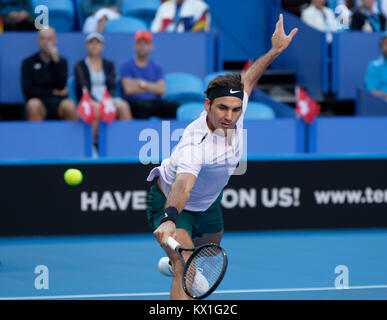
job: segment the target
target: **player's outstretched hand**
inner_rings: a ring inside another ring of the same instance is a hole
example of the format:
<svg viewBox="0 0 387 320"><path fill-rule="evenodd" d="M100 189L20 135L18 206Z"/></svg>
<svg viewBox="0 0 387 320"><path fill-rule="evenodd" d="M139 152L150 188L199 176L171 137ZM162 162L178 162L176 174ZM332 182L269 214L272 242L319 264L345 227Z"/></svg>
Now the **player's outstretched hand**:
<svg viewBox="0 0 387 320"><path fill-rule="evenodd" d="M272 45L272 49L276 50L279 54L283 51L288 47L296 33L298 32L298 28L294 28L290 33L289 35L286 34L284 30L283 17L282 13L281 15L280 13L279 19L276 25L276 28L273 34L271 39Z"/></svg>

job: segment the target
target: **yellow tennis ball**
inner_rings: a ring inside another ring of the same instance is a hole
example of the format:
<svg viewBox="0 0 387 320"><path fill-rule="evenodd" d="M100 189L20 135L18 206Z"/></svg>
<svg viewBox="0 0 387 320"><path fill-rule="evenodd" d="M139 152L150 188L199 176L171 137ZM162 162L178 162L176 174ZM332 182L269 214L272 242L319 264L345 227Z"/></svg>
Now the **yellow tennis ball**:
<svg viewBox="0 0 387 320"><path fill-rule="evenodd" d="M66 183L72 186L75 186L81 183L83 179L83 176L81 171L80 170L71 168L71 169L66 170L66 171L64 175L64 179Z"/></svg>

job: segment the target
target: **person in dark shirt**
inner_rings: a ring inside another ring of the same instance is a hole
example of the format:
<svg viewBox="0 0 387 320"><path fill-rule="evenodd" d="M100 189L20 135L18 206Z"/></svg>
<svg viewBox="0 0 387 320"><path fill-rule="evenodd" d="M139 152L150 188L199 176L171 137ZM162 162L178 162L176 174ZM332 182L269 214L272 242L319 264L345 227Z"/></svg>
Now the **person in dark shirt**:
<svg viewBox="0 0 387 320"><path fill-rule="evenodd" d="M0 16L3 16L4 22L4 31L30 31L35 30L34 21L34 13L32 9L31 2L30 0L0 0Z"/></svg>
<svg viewBox="0 0 387 320"><path fill-rule="evenodd" d="M41 121L45 119L52 119L77 120L78 118L75 102L68 98L68 91L66 87L67 79L67 63L66 59L60 56L58 50L55 46L57 42L55 31L52 27L45 29L41 29L38 33L38 40L40 51L29 57L23 60L21 77L23 93L26 101L26 105L27 119L31 121Z"/></svg>
<svg viewBox="0 0 387 320"><path fill-rule="evenodd" d="M385 30L386 20L384 16L381 13L374 11L374 6L375 0L362 0L362 5L359 9L355 11L352 18L352 22L351 29L356 30L368 32L379 32Z"/></svg>

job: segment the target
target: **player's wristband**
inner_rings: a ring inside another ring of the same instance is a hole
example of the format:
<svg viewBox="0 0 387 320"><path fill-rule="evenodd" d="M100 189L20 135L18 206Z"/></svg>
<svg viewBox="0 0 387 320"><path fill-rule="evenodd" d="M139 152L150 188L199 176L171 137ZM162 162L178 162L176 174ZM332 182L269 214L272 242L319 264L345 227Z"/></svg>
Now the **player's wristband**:
<svg viewBox="0 0 387 320"><path fill-rule="evenodd" d="M166 221L173 221L175 223L178 216L178 210L174 207L170 206L164 210L163 217L161 221L161 223L165 222Z"/></svg>

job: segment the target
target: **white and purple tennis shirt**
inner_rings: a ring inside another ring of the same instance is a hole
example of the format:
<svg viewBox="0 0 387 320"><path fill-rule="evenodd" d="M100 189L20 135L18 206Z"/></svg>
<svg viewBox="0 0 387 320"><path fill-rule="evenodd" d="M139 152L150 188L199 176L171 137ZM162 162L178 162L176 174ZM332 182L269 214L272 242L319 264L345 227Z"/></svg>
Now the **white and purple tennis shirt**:
<svg viewBox="0 0 387 320"><path fill-rule="evenodd" d="M243 150L243 120L248 101L248 94L244 92L242 112L230 139L224 136L211 131L208 127L207 122L207 112L203 111L198 119L192 122L186 127L180 140L169 158L163 160L160 166L153 168L147 178L148 182L159 176L163 193L167 197L171 187L179 173L190 173L196 176L196 182L190 193L190 197L184 209L191 211L206 211L216 199L227 184L231 175L233 174L241 158Z"/></svg>

